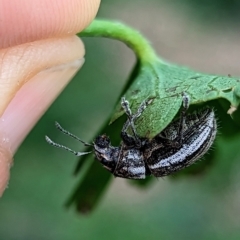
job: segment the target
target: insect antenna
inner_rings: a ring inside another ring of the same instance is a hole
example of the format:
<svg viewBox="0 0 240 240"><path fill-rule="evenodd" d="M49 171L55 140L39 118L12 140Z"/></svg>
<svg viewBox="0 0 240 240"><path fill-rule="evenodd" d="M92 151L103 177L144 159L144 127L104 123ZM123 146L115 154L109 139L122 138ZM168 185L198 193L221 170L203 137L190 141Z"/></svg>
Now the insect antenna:
<svg viewBox="0 0 240 240"><path fill-rule="evenodd" d="M64 149L72 153L77 156L80 156L85 155L90 153L92 152L78 152L71 149L65 146L54 142L47 136L45 136L46 141L51 145L55 147Z"/></svg>
<svg viewBox="0 0 240 240"><path fill-rule="evenodd" d="M82 143L86 146L92 146L94 145L85 142L79 138L63 128L61 126L58 122L55 122L55 124L56 128L65 134L73 138Z"/></svg>
<svg viewBox="0 0 240 240"><path fill-rule="evenodd" d="M56 143L53 141L47 136L45 136L46 141L51 145L55 147L64 149L72 153L77 156L80 156L85 155L90 153L92 152L78 152L71 149L63 145ZM63 133L73 138L82 143L86 146L92 146L94 145L85 142L73 134L66 130L57 122L55 122L55 124L56 128L62 132Z"/></svg>

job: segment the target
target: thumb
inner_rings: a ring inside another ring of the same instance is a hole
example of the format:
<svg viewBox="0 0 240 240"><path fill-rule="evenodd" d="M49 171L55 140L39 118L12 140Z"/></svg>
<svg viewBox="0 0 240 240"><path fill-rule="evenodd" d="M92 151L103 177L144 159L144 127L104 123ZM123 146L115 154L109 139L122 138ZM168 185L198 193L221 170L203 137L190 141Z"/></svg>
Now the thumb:
<svg viewBox="0 0 240 240"><path fill-rule="evenodd" d="M64 25L64 30L59 27L59 21L51 19L51 28L49 31L49 25L45 18L39 18L39 16L46 16L45 13L31 16L37 18L33 23L32 29L36 31L26 35L23 29L22 35L27 37L18 38L12 41L15 36L20 34L18 29L16 34L9 34L9 39L4 39L0 44L4 48L0 50L0 145L0 197L8 184L10 166L12 165L12 157L23 140L34 125L82 65L84 61L84 47L80 39L73 35L87 25L95 15L100 1L94 0L71 0L69 1L58 1L64 3L74 2L69 5L80 12L77 14L72 14L72 9L67 15L64 11L64 17L68 18L67 24ZM56 12L54 4L51 11L53 11L52 18L61 19L62 11ZM27 7L21 3L15 2L14 9L18 14L12 16L18 16L21 6ZM38 0L27 5L34 5L45 2ZM0 36L5 31L4 27L0 24ZM31 9L33 11L40 11L36 6ZM47 10L51 7L49 2ZM82 22L79 16L83 16ZM45 8L40 9L43 13ZM26 14L22 12L24 18ZM72 4L76 1L76 5Z"/></svg>

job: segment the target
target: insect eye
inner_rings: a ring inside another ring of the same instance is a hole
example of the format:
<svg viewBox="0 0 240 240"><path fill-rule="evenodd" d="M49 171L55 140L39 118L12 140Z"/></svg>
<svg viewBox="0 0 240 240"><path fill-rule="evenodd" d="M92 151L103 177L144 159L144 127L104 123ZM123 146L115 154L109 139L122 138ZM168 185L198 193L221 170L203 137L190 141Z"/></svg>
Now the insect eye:
<svg viewBox="0 0 240 240"><path fill-rule="evenodd" d="M109 137L105 135L100 135L102 136L98 136L95 141L95 143L98 147L103 148L109 147L110 141Z"/></svg>

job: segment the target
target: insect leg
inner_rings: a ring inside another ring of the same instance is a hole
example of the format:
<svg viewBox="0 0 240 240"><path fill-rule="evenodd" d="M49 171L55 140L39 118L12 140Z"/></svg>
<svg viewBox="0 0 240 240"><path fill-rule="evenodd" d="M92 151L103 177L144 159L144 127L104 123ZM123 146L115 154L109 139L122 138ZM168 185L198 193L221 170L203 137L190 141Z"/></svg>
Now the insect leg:
<svg viewBox="0 0 240 240"><path fill-rule="evenodd" d="M123 140L128 146L135 145L139 146L139 143L141 146L141 142L137 135L135 127L132 113L130 108L129 103L125 98L126 97L122 97L121 102L121 104L128 118L122 129L121 134L121 136ZM133 134L133 136L129 135L127 132L127 130L130 126Z"/></svg>
<svg viewBox="0 0 240 240"><path fill-rule="evenodd" d="M179 123L178 136L179 141L179 145L182 145L183 136L183 132L186 118L186 114L189 107L190 98L184 91L182 94L182 105L183 109L181 111Z"/></svg>
<svg viewBox="0 0 240 240"><path fill-rule="evenodd" d="M126 143L134 142L136 146L141 146L141 141L138 136L136 132L136 127L135 129L134 121L139 117L140 117L143 112L146 108L152 101L152 99L146 100L148 101L143 101L135 114L132 114L129 104L129 103L124 96L121 100L121 104L124 110L128 117L128 119L124 125L122 130L121 135L124 141L128 142ZM133 133L133 137L127 134L127 130L130 126Z"/></svg>

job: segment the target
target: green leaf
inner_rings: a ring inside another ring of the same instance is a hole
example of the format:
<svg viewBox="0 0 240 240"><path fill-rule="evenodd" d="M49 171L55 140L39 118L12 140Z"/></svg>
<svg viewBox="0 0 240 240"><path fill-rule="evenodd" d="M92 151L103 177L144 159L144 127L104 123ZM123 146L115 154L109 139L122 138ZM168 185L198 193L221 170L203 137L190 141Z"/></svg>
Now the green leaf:
<svg viewBox="0 0 240 240"><path fill-rule="evenodd" d="M92 24L78 35L82 37L105 37L119 40L123 42L135 52L137 58L137 62L127 82L122 93L119 97L115 112L112 116L110 123L115 123L109 126L106 122L99 134L105 133L110 136L113 144L119 145L120 141L120 132L125 119L121 117L124 113L119 103L120 97L125 96L130 103L131 108L134 113L143 101L150 98L153 100L136 123L137 132L140 136L145 137L152 138L164 129L175 118L181 107L182 101L182 92L187 93L191 99L191 109L207 104L214 105L221 120L228 126L223 129L223 138L235 134L239 134L239 126L234 124L231 118L239 124L240 122L240 115L239 111L234 111L238 108L240 101L240 79L228 76L218 76L205 74L194 71L187 68L174 65L162 60L155 52L147 40L137 31L121 23L102 20L94 20ZM80 212L89 212L96 206L107 187L111 179L111 175L95 160L91 165L69 200L68 205L75 204ZM196 174L206 170L210 162L215 162L216 155L214 150L206 156L206 160L180 173L183 174ZM87 162L92 161L89 156L85 156L79 163L74 173L78 173ZM137 185L147 186L153 178L148 178L144 181L132 181ZM227 113L231 113L231 117Z"/></svg>
<svg viewBox="0 0 240 240"><path fill-rule="evenodd" d="M90 166L84 176L80 176L80 180L75 189L70 197L67 201L66 206L69 207L75 205L76 209L81 213L88 213L92 211L97 205L101 199L105 192L112 179L112 174L105 169L103 167L98 161L99 160L95 159L93 154L91 155L86 155L80 158L74 173L76 175L80 172L87 163L91 162ZM99 134L105 133L111 137L112 144L118 146L120 143L120 132L125 121L125 119L121 118L112 125L108 126L108 120L105 125L101 130Z"/></svg>
<svg viewBox="0 0 240 240"><path fill-rule="evenodd" d="M221 98L228 100L230 103L228 107L233 106L237 108L240 102L239 94L238 90L239 86L239 78L225 77L203 74L198 73L187 68L173 65L157 61L150 64L143 65L136 79L128 89L125 94L125 96L129 101L133 112L137 111L140 103L149 98L154 98L153 102L148 107L136 123L137 132L140 136L152 138L164 129L173 119L175 117L181 106L182 100L182 93L185 92L190 96L191 104L198 104ZM111 123L120 117L124 112L119 103L112 118Z"/></svg>
<svg viewBox="0 0 240 240"><path fill-rule="evenodd" d="M68 207L73 204L76 206L77 211L86 214L92 211L97 205L97 204L102 196L108 185L112 176L111 174L101 167L99 163L95 161L92 161L92 163L86 174L83 179L82 178L79 185L76 189L68 201L66 205Z"/></svg>
<svg viewBox="0 0 240 240"><path fill-rule="evenodd" d="M130 86L123 95L130 101L130 105L133 111L136 111L141 103L148 98L154 99L136 123L137 132L140 136L152 138L164 129L174 118L181 107L182 99L182 93L185 92L191 97L191 104L198 104L213 100L222 98L229 101L228 109L237 109L240 102L240 79L228 76L218 76L199 73L184 67L177 66L166 62L158 57L148 41L137 31L121 23L102 20L95 20L92 24L81 33L80 36L106 37L119 40L127 44L135 53L138 60L138 67L135 73L136 77ZM124 114L124 112L119 103L111 119L111 123Z"/></svg>

